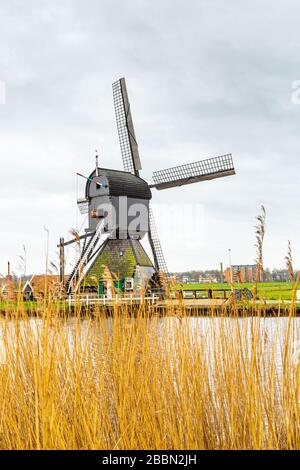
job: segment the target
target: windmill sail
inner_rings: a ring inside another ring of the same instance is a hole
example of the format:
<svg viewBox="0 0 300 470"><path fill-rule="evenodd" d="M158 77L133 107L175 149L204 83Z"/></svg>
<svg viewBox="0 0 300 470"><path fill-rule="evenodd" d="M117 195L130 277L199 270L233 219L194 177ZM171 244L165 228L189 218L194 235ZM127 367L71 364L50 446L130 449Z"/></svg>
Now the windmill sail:
<svg viewBox="0 0 300 470"><path fill-rule="evenodd" d="M154 184L149 186L160 190L185 185L207 180L233 175L235 174L234 166L231 154L227 154L225 155L179 166L154 172L153 177Z"/></svg>
<svg viewBox="0 0 300 470"><path fill-rule="evenodd" d="M149 239L154 258L155 266L157 270L162 272L166 274L168 274L168 270L164 255L162 249L157 230L152 209L150 207L149 212Z"/></svg>
<svg viewBox="0 0 300 470"><path fill-rule="evenodd" d="M141 170L141 164L139 155L138 146L136 139L135 134L128 97L125 79L121 78L112 85L113 93L113 98L118 132L122 157L123 160L124 170L139 176L139 170Z"/></svg>

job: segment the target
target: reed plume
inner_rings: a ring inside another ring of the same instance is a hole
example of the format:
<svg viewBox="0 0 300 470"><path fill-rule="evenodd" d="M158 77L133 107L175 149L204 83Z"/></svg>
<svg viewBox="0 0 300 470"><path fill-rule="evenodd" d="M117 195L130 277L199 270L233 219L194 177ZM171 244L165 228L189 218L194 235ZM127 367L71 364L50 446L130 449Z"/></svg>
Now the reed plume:
<svg viewBox="0 0 300 470"><path fill-rule="evenodd" d="M254 288L254 296L256 299L257 293L257 287L259 281L264 282L264 276L263 253L263 246L266 228L266 211L264 206L262 204L261 209L261 213L256 217L257 223L255 227L255 231L256 241L255 246L257 250L255 261L256 265L256 280Z"/></svg>
<svg viewBox="0 0 300 470"><path fill-rule="evenodd" d="M288 243L288 247L287 256L285 257L286 267L288 271L290 279L290 280L293 284L295 281L295 275L293 267L293 262L291 244L289 240Z"/></svg>

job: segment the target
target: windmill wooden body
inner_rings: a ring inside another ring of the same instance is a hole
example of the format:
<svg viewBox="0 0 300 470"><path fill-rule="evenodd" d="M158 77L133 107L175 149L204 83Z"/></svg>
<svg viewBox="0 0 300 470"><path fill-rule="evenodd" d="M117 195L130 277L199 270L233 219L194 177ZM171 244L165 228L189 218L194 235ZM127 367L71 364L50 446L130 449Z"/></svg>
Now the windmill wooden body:
<svg viewBox="0 0 300 470"><path fill-rule="evenodd" d="M67 282L67 292L90 291L103 295L105 286L106 267L113 275L113 282L118 290L133 292L147 286L157 272L168 272L165 259L158 236L150 203L152 189L161 190L235 174L231 154L154 172L153 181L149 184L140 177L141 164L126 87L125 79L123 78L113 84L113 95L116 118L124 171L99 167L97 157L95 169L86 179L85 197L77 201L80 212L88 214L88 224L84 234L80 236L80 256ZM61 264L61 277L64 273L64 246L74 243L75 239L65 243L62 238L60 242ZM147 254L140 241L148 236L152 256Z"/></svg>

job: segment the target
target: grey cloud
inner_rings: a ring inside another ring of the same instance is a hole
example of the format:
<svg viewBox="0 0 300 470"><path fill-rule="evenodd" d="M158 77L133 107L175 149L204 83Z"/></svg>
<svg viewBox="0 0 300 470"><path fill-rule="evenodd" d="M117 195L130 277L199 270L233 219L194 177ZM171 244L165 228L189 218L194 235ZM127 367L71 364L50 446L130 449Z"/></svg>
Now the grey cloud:
<svg viewBox="0 0 300 470"><path fill-rule="evenodd" d="M7 84L7 104L0 106L0 155L1 161L0 212L1 238L6 250L0 254L0 266L15 255L23 242L23 232L31 249L31 269L43 270L42 253L43 242L37 244L39 229L49 222L54 252L56 239L76 223L76 170L88 174L93 164L94 148L100 148L102 166L121 168L121 163L112 105L111 81L126 75L143 165L143 177L150 179L153 170L229 152L233 153L237 170L236 177L154 194L153 200L158 203L178 202L203 203L206 212L205 241L194 254L186 247L175 248L167 237L162 240L171 270L216 266L222 258L226 262L226 250L231 245L236 262L251 262L253 258L252 233L255 216L262 202L266 205L268 216L267 261L270 266L282 264L287 238L294 238L295 260L300 266L300 246L296 236L300 228L297 206L300 144L298 137L300 107L291 103L291 83L299 77L299 3L292 0L280 1L268 0L247 2L212 0L167 0L160 2L137 0L69 1L3 0L0 22L0 78ZM24 199L26 210L20 210L20 197Z"/></svg>

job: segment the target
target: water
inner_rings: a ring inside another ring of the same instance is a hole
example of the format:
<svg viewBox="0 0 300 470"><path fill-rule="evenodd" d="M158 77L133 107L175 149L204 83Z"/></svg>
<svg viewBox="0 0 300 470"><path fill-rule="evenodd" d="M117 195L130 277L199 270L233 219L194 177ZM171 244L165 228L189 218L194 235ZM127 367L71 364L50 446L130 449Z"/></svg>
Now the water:
<svg viewBox="0 0 300 470"><path fill-rule="evenodd" d="M253 336L260 337L263 348L262 353L266 355L271 354L275 347L276 365L279 372L282 367L284 348L288 326L290 328L288 348L292 363L296 366L300 360L300 318L294 318L289 321L288 317L274 318L251 318L189 317L182 319L173 317L139 320L147 323L147 331L152 334L156 334L158 338L169 338L169 344L176 343L181 330L188 332L189 341L202 346L207 357L212 361L213 357L212 345L217 346L219 338L236 337L238 331L243 340L243 345L250 350ZM102 342L103 327L105 327L106 335L113 335L113 318L98 320L82 320L78 330L78 319L61 320L53 329L50 324L49 335L49 341L58 335L66 339L71 356L74 348L74 340L78 341L78 332L82 344L90 340L95 354ZM18 324L0 319L0 364L6 363L6 355L5 340L13 349L17 334L21 335L25 344L27 336L30 332L39 344L43 323L41 319L32 318L28 320L20 320ZM124 322L124 328L131 328L138 320L126 318Z"/></svg>

